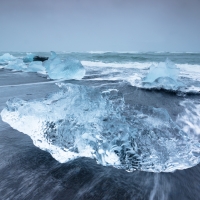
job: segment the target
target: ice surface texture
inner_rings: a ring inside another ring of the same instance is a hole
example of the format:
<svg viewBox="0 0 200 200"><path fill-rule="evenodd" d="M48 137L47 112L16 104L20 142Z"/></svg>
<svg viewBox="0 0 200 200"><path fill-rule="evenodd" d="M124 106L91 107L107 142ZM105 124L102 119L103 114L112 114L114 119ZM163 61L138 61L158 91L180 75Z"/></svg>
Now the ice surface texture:
<svg viewBox="0 0 200 200"><path fill-rule="evenodd" d="M71 79L82 79L85 75L85 70L83 66L79 61L72 58L66 58L66 59L62 61L56 54L55 52L51 52L51 54L50 58L46 61L44 63L47 73L51 79L62 79L66 80Z"/></svg>
<svg viewBox="0 0 200 200"><path fill-rule="evenodd" d="M96 88L59 83L60 91L49 96L45 99L30 101L15 98L7 102L7 107L1 113L2 119L16 129L30 136L36 146L50 153L54 158L60 162L65 162L80 157L88 157L96 159L97 163L107 166L109 165L129 171L138 170L157 172L170 172L179 169L183 169L191 167L199 163L200 159L200 153L199 142L196 138L189 135L181 129L182 122L179 118L180 125L172 121L167 111L161 108L134 106L129 106L125 104L123 97L118 91L113 89L105 91Z"/></svg>
<svg viewBox="0 0 200 200"><path fill-rule="evenodd" d="M150 66L150 68L149 72L145 78L143 80L143 87L151 89L151 88L155 88L159 89L161 88L169 90L178 90L179 88L185 86L179 81L178 80L179 70L174 63L168 59L164 62L160 62L157 66L153 65Z"/></svg>

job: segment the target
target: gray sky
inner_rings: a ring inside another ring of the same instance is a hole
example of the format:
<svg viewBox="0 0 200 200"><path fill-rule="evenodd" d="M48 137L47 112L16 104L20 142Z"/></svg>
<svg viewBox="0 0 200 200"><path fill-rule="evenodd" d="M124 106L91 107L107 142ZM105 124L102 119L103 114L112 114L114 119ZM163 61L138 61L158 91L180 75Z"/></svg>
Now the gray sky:
<svg viewBox="0 0 200 200"><path fill-rule="evenodd" d="M12 0L0 0L0 51L48 51L52 50L59 51L187 51L200 52L200 0L105 0Z"/></svg>

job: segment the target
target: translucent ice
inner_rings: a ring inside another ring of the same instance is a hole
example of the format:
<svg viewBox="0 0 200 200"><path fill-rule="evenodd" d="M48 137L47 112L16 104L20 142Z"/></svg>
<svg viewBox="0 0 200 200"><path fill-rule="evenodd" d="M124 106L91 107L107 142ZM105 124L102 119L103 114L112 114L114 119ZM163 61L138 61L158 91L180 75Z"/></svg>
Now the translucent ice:
<svg viewBox="0 0 200 200"><path fill-rule="evenodd" d="M0 64L9 63L7 62L12 61L16 59L17 58L8 53L6 53L1 56L0 57Z"/></svg>
<svg viewBox="0 0 200 200"><path fill-rule="evenodd" d="M35 54L31 53L27 53L26 57L23 58L23 60L25 63L32 62L34 57L35 57Z"/></svg>
<svg viewBox="0 0 200 200"><path fill-rule="evenodd" d="M15 98L7 102L7 107L1 113L2 119L16 129L30 136L37 147L49 152L57 161L64 162L80 157L87 157L94 158L98 163L106 166L111 165L115 167L131 171L136 169L145 171L162 172L169 172L178 169L183 169L194 166L200 162L200 152L199 143L197 139L187 134L181 127L181 123L177 124L173 122L166 110L159 108L135 106L133 107L126 105L122 95L116 90L111 89L106 91L101 91L100 89L68 84L59 84L60 90L44 99L31 101L26 101Z"/></svg>
<svg viewBox="0 0 200 200"><path fill-rule="evenodd" d="M51 52L51 54L50 58L46 61L44 63L47 73L51 79L66 79L64 80L73 79L81 79L83 78L85 74L85 70L83 66L79 61L72 58L66 58L66 59L62 61L56 54L55 52Z"/></svg>
<svg viewBox="0 0 200 200"><path fill-rule="evenodd" d="M25 64L22 59L17 59L13 61L10 61L8 65L5 66L6 69L11 69L17 71L32 72L37 72L46 73L45 70L44 65L43 67L42 62L38 61L34 61L29 63L30 64Z"/></svg>
<svg viewBox="0 0 200 200"><path fill-rule="evenodd" d="M176 90L184 85L180 82L178 80L179 70L174 63L168 59L164 62L160 62L157 66L153 65L150 66L150 68L149 72L143 81L143 86L146 88L161 88L171 90Z"/></svg>
<svg viewBox="0 0 200 200"><path fill-rule="evenodd" d="M45 68L42 63L41 61L34 61L30 63L29 64L26 70L24 71L31 72L40 72L45 73Z"/></svg>
<svg viewBox="0 0 200 200"><path fill-rule="evenodd" d="M22 61L24 60L19 59L15 59L17 60L12 61L11 60L7 66L5 66L5 68L14 70L19 71L25 71L27 68L26 64Z"/></svg>

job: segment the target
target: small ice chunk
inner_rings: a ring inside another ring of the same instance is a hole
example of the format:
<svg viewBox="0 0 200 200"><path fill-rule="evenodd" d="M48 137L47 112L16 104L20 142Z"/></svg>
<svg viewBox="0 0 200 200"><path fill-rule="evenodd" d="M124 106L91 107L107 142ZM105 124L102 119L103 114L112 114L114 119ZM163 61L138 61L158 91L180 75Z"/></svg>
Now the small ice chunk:
<svg viewBox="0 0 200 200"><path fill-rule="evenodd" d="M5 68L10 69L17 71L25 71L27 68L26 64L22 61L24 60L19 59L15 59L17 60L12 61L6 66L5 67Z"/></svg>
<svg viewBox="0 0 200 200"><path fill-rule="evenodd" d="M12 61L16 59L17 58L8 53L6 53L1 56L0 57L0 62L1 64L8 63L10 61Z"/></svg>
<svg viewBox="0 0 200 200"><path fill-rule="evenodd" d="M61 60L56 54L55 52L51 52L51 54L50 58L46 61L44 61L44 67L45 67L48 74L51 79L63 79L67 80L72 79L77 79L79 80L83 78L85 74L85 70L82 64L78 60L71 58L66 58L65 60Z"/></svg>
<svg viewBox="0 0 200 200"><path fill-rule="evenodd" d="M145 77L144 82L153 82L157 79L163 77L168 77L172 79L177 80L179 72L179 70L174 63L173 63L168 59L167 58L165 62L160 62L157 66L153 65L150 66L150 69L148 75Z"/></svg>
<svg viewBox="0 0 200 200"><path fill-rule="evenodd" d="M23 58L23 60L25 63L32 62L34 57L35 57L35 54L31 53L27 53L26 57Z"/></svg>
<svg viewBox="0 0 200 200"><path fill-rule="evenodd" d="M177 68L175 64L168 59L167 58L165 62L160 62L157 66L153 65L150 66L150 68L149 72L145 78L143 80L143 86L146 88L156 88L160 89L161 88L171 90L176 90L181 87L185 85L179 81L178 82L179 68Z"/></svg>
<svg viewBox="0 0 200 200"><path fill-rule="evenodd" d="M29 72L44 72L45 71L45 67L43 66L41 61L35 61L31 62L28 66L28 67L26 71Z"/></svg>
<svg viewBox="0 0 200 200"><path fill-rule="evenodd" d="M30 62L29 64L25 64L22 59L16 59L16 60L9 62L10 63L6 66L4 67L7 69L11 69L17 71L32 72L43 72L41 73L45 72L45 68L42 64L42 62L38 61Z"/></svg>

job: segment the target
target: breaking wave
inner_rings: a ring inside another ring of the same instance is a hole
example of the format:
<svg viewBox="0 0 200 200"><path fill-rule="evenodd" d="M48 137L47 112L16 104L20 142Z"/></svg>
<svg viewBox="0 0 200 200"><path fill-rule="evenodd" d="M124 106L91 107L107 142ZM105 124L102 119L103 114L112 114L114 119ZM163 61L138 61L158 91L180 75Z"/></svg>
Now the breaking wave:
<svg viewBox="0 0 200 200"><path fill-rule="evenodd" d="M83 60L85 61L81 61L82 64L87 67L103 67L120 68L127 68L144 69L148 69L149 67L152 63L146 62L147 63L135 62L125 62L121 63L115 62L109 62L93 61L89 61Z"/></svg>

